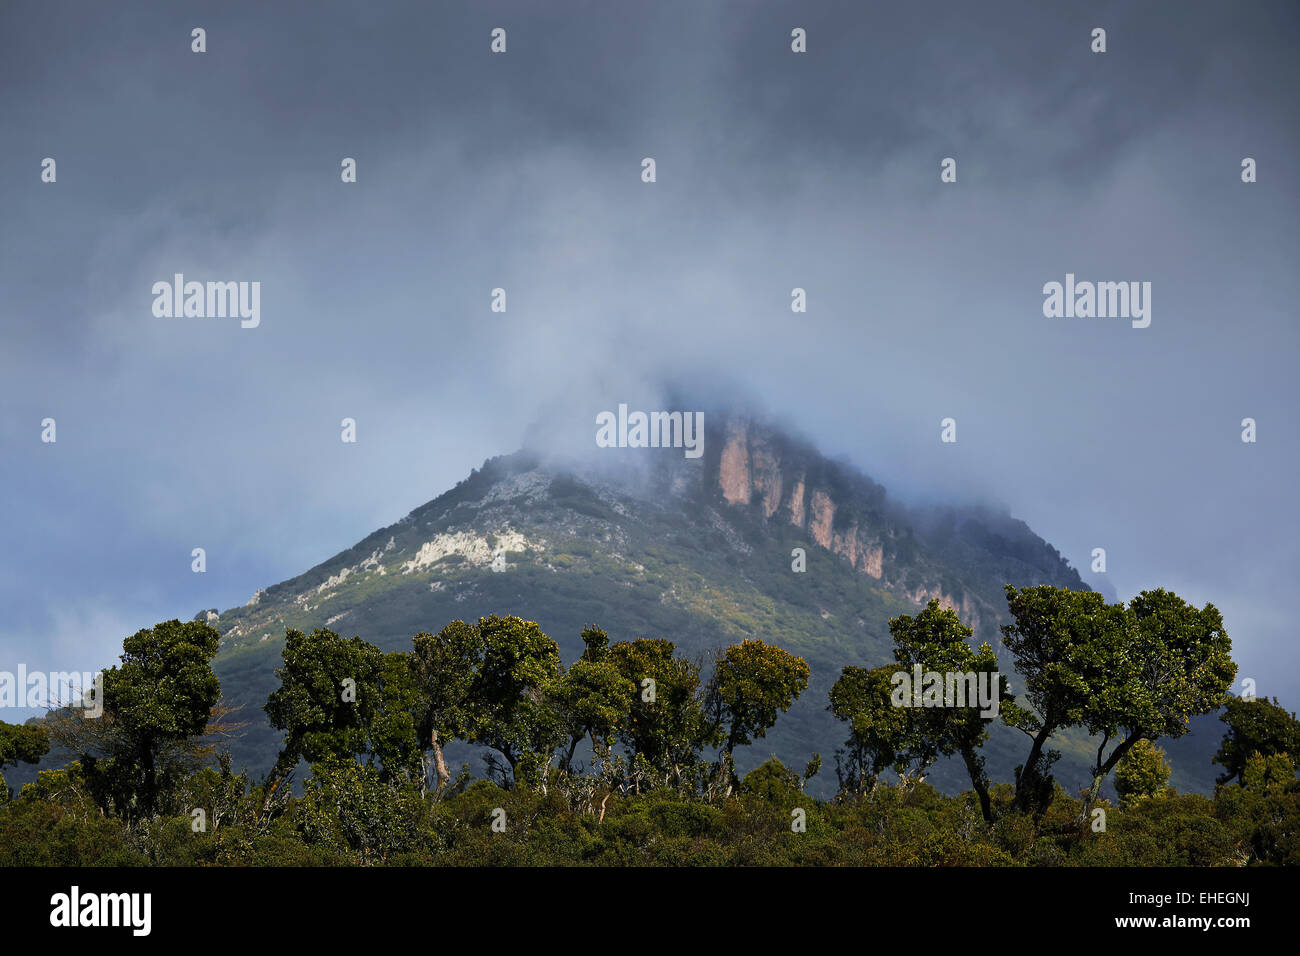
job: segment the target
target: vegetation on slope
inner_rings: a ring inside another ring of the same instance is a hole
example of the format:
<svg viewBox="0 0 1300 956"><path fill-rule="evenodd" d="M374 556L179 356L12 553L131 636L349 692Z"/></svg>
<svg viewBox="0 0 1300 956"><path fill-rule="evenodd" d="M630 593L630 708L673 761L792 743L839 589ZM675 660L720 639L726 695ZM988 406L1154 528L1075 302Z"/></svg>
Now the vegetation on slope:
<svg viewBox="0 0 1300 956"><path fill-rule="evenodd" d="M938 603L890 620L894 664L873 670L844 665L822 704L838 727L834 796L823 801L807 791L824 772L817 753L798 774L774 758L743 774L735 758L755 750L812 686L809 664L797 653L745 637L708 659L684 655L667 639L613 640L597 626L582 629L582 653L566 668L558 645L532 621L493 616L416 635L407 651L391 651L323 629L288 632L265 713L281 735L272 771L259 779L235 772L223 742L238 732L211 667L219 635L204 622L165 622L127 638L120 665L105 673L102 717L71 707L20 728L0 724L0 766L39 760L52 743L67 760L13 796L0 784L0 860L7 864L141 864L1098 865L1230 865L1299 863L1300 784L1296 778L1300 721L1273 702L1227 698L1235 667L1217 610L1188 605L1167 591L1145 592L1128 605L1109 605L1092 593L1040 586L1005 589L1012 619L1004 633L1025 693L1013 696L989 644L972 647L970 627ZM1215 759L1224 772L1214 798L1176 793L1157 742L1184 733L1190 718L1223 706L1227 733ZM1091 784L1072 797L1055 778L1053 744L1072 725L1101 737ZM987 676L994 698L955 701L939 682L926 706L910 706L897 678L911 669ZM1011 782L990 777L982 749L998 721L1023 731L1022 760ZM941 796L923 780L943 754L959 755L971 788L957 796ZM449 771L443 750L458 739L487 753L487 780ZM1101 797L1099 782L1115 773L1119 804ZM289 784L306 767L301 795Z"/></svg>

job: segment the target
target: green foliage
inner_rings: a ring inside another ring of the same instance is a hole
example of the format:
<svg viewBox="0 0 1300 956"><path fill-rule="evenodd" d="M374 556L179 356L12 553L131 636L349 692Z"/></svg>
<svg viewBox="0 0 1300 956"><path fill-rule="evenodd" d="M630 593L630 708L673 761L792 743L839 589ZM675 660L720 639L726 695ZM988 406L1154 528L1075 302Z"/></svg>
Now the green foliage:
<svg viewBox="0 0 1300 956"><path fill-rule="evenodd" d="M5 866L121 866L144 865L150 860L130 845L125 820L103 815L91 794L80 763L74 762L63 768L39 772L36 783L26 785L19 796L0 808L0 862Z"/></svg>
<svg viewBox="0 0 1300 956"><path fill-rule="evenodd" d="M637 688L627 720L619 727L618 736L630 759L641 757L660 779L680 784L698 765L703 748L717 742L717 725L710 726L704 714L701 692L702 686L699 663L675 655L675 646L670 640L644 638L615 644L609 648L609 658L621 676Z"/></svg>
<svg viewBox="0 0 1300 956"><path fill-rule="evenodd" d="M1054 733L1081 722L1093 696L1106 691L1108 668L1124 665L1125 633L1130 625L1124 607L1107 605L1100 593L1069 590L1045 585L1021 590L1009 585L1005 588L1009 609L1015 623L1001 627L1005 644L1025 685L1026 709L1017 702L1002 707L1004 722L1028 734L1032 742L1028 757L1017 773L1016 799L1018 808L1042 810L1052 787L1051 765L1060 754L1045 748Z"/></svg>
<svg viewBox="0 0 1300 956"><path fill-rule="evenodd" d="M820 753L814 753L806 766L800 782L801 789L808 781L817 776L821 769L822 763L822 758Z"/></svg>
<svg viewBox="0 0 1300 956"><path fill-rule="evenodd" d="M104 709L120 723L123 732L143 750L153 743L196 736L205 730L212 708L220 697L220 684L210 665L218 649L219 634L205 623L172 620L141 631L125 639L120 665L103 672Z"/></svg>
<svg viewBox="0 0 1300 956"><path fill-rule="evenodd" d="M895 660L904 672L919 666L923 673L973 675L976 687L964 686L965 699L959 707L956 699L946 699L956 688L945 685L945 706L912 708L907 715L905 759L921 768L927 767L936 757L960 754L981 804L981 810L986 821L993 822L984 757L978 752L989 736L988 727L995 718L991 708L987 716L977 700L971 700L971 691L981 686L990 688L1000 707L1013 701L1006 677L998 674L998 663L992 647L986 642L976 651L967 643L973 635L972 629L961 622L955 611L942 608L937 600L932 601L916 616L902 615L891 620L890 627L895 643Z"/></svg>
<svg viewBox="0 0 1300 956"><path fill-rule="evenodd" d="M1248 760L1256 753L1269 757L1284 753L1295 755L1294 769L1300 769L1300 724L1295 715L1279 705L1276 699L1228 697L1220 720L1229 727L1212 762L1224 766L1225 772L1217 778L1217 783L1222 784L1234 779L1241 783Z"/></svg>
<svg viewBox="0 0 1300 956"><path fill-rule="evenodd" d="M1277 793L1296 780L1295 761L1286 752L1266 755L1256 752L1246 759L1242 774L1242 786L1247 789L1262 793Z"/></svg>
<svg viewBox="0 0 1300 956"><path fill-rule="evenodd" d="M443 741L468 736L472 715L469 703L473 677L482 660L484 645L479 629L458 620L449 623L435 636L423 631L415 636L409 662L417 694L415 718L417 735L422 749L426 746L433 751L439 788L447 783L449 778L442 752Z"/></svg>
<svg viewBox="0 0 1300 956"><path fill-rule="evenodd" d="M291 770L302 758L313 763L334 759L341 760L371 754L370 728L381 711L381 675L385 665L379 649L357 637L344 639L329 629L319 628L307 635L293 630L286 632L282 667L276 672L280 685L263 706L273 728L287 732L276 767L281 773Z"/></svg>
<svg viewBox="0 0 1300 956"><path fill-rule="evenodd" d="M559 715L546 703L545 692L560 674L559 646L534 623L517 618L492 616L480 619L478 628L483 644L483 657L469 685L470 717L469 739L493 748L505 758L512 782L534 786L549 764L551 753L564 734Z"/></svg>
<svg viewBox="0 0 1300 956"><path fill-rule="evenodd" d="M987 825L970 797L944 797L925 784L881 785L854 801L823 803L800 793L796 775L773 759L747 775L733 796L705 799L665 788L609 796L602 810L568 803L561 788L504 790L483 780L464 791L422 796L411 783L385 782L376 769L353 761L315 764L302 797L290 797L270 819L259 816L260 793L241 779L206 769L196 774L187 797L211 809L206 830L196 833L188 816L163 817L137 828L99 812L77 764L45 773L0 811L0 865L469 865L926 866L1219 866L1300 863L1300 793L1295 788L1263 793L1227 786L1213 799L1164 793L1109 810L1104 834L1076 825L1083 805L1058 789L1041 817L1014 810L1010 786L990 788L998 819ZM791 832L791 811L797 807L806 813L807 832ZM504 812L504 833L492 829L496 809Z"/></svg>
<svg viewBox="0 0 1300 956"><path fill-rule="evenodd" d="M1143 739L1138 741L1115 765L1115 787L1122 805L1128 805L1140 798L1157 796L1166 789L1171 771L1164 759L1164 752L1148 740Z"/></svg>
<svg viewBox="0 0 1300 956"><path fill-rule="evenodd" d="M1054 733L1078 725L1100 738L1088 803L1096 800L1105 777L1138 740L1180 736L1187 731L1192 716L1210 712L1222 704L1237 670L1220 613L1211 603L1199 610L1166 590L1143 591L1127 605L1108 605L1099 594L1044 586L1020 589L1008 585L1005 592L1015 623L1002 628L1005 642L1025 683L1029 710L1015 703L1004 707L1004 721L1031 736L1031 750L1017 777L1017 805L1022 808L1041 808L1055 754L1043 748ZM1106 747L1113 739L1116 745L1106 754Z"/></svg>
<svg viewBox="0 0 1300 956"><path fill-rule="evenodd" d="M1265 743L1242 760L1242 786L1221 786L1214 799L1174 793L1155 737L1177 735L1195 713L1214 706L1233 670L1217 610L1191 608L1166 591L1146 592L1126 608L1055 589L1030 589L1011 596L1017 623L1009 636L1029 689L1022 709L999 681L1002 704L1035 740L1043 766L1044 728L1080 727L1123 738L1098 769L1115 768L1121 806L1107 808L1107 830L1095 834L1086 824L1096 793L1077 801L1040 772L1027 806L1023 773L1015 788L988 780L981 751L991 721L974 706L899 707L891 700L898 669L991 674L998 664L990 645L971 647L971 629L937 603L891 620L896 663L880 668L845 667L830 691L830 711L849 731L836 762L842 792L828 803L802 792L821 765L816 753L801 776L773 758L736 781L730 753L767 733L809 684L808 663L784 649L748 638L721 651L707 677L668 640L613 642L596 626L582 630L582 655L564 670L557 645L533 621L495 616L416 635L410 651L389 653L326 630L286 634L280 688L267 700L266 713L286 733L280 762L285 775L303 757L312 763L299 797L278 776L256 786L223 755L210 767L197 740L208 730L217 690L202 672L215 647L204 625L169 623L129 638L99 722L56 713L44 722L54 741L81 741L84 759L44 773L0 808L0 865L906 865L1267 865L1300 863L1300 787L1286 742L1292 727L1272 709L1230 704L1224 766L1247 740ZM453 740L491 747L495 780L450 779L438 748ZM974 792L946 798L921 779L933 761L951 753L965 759ZM0 726L0 762L38 759L47 747L39 728ZM155 800L145 813L142 737L153 742ZM575 747L585 739L595 755L590 773L575 767ZM430 792L422 755L436 752L438 786ZM164 689L150 702L140 683L148 678ZM194 688L200 699L182 702L179 686ZM903 776L895 786L880 779L887 769Z"/></svg>
<svg viewBox="0 0 1300 956"><path fill-rule="evenodd" d="M44 727L35 724L17 725L0 722L0 771L7 765L15 765L21 762L32 764L38 763L49 750L48 732ZM0 773L0 803L6 802L11 794Z"/></svg>
<svg viewBox="0 0 1300 956"><path fill-rule="evenodd" d="M305 842L333 851L353 854L361 864L383 863L397 853L413 851L420 843L426 809L417 791L408 786L397 788L387 785L374 768L347 761L330 760L312 765L312 776L306 781L304 797L296 806L296 821Z"/></svg>
<svg viewBox="0 0 1300 956"><path fill-rule="evenodd" d="M210 664L219 647L219 634L204 622L171 620L140 631L125 639L119 665L102 673L103 713L96 717L75 706L51 714L45 721L53 741L80 761L87 786L101 807L133 820L146 820L165 810L180 781L204 759L206 750L201 741L220 697L220 684Z"/></svg>
<svg viewBox="0 0 1300 956"><path fill-rule="evenodd" d="M423 748L417 734L419 719L424 712L423 703L425 699L412 667L410 655L400 652L391 652L382 656L378 684L378 706L369 726L369 748L378 764L385 779L414 780L423 788L426 776L422 759Z"/></svg>
<svg viewBox="0 0 1300 956"><path fill-rule="evenodd" d="M908 709L895 707L891 704L892 678L896 667L888 665L870 670L852 666L845 667L830 692L830 711L849 726L849 735L843 748L836 751L836 769L841 792L859 794L872 788L883 770L894 769L900 773L906 772L909 762L911 723Z"/></svg>
<svg viewBox="0 0 1300 956"><path fill-rule="evenodd" d="M810 670L806 661L778 647L771 646L757 640L747 640L725 650L716 661L707 692L706 706L711 718L723 728L723 747L729 755L739 745L749 745L755 737L762 738L775 723L780 713L786 712L808 684Z"/></svg>
<svg viewBox="0 0 1300 956"><path fill-rule="evenodd" d="M798 775L784 766L778 759L772 758L745 776L741 784L740 791L745 794L751 794L769 803L782 803L796 800L802 788L802 781Z"/></svg>
<svg viewBox="0 0 1300 956"><path fill-rule="evenodd" d="M621 674L614 664L606 660L578 659L564 675L551 684L550 700L557 710L561 725L569 741L562 765L566 771L570 767L577 744L589 736L594 750L598 755L607 753L616 734L628 724L637 689L636 685Z"/></svg>

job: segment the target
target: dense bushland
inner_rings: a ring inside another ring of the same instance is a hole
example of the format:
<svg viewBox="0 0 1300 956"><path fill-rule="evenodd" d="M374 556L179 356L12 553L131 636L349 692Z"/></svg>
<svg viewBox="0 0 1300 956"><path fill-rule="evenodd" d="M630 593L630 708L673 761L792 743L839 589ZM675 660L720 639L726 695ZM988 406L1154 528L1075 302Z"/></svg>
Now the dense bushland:
<svg viewBox="0 0 1300 956"><path fill-rule="evenodd" d="M222 743L239 733L240 716L222 705L212 666L217 634L204 623L169 621L127 638L120 665L104 673L102 717L73 706L19 727L0 723L0 765L38 762L52 750L67 759L13 796L0 782L0 862L9 865L1235 865L1300 863L1300 783L1295 779L1300 723L1274 701L1231 698L1231 645L1214 606L1197 609L1166 591L1144 592L1127 605L1109 605L1097 594L1042 586L1006 590L1013 623L1002 629L1020 681L1016 696L990 645L972 646L970 629L937 602L891 621L896 663L874 670L844 667L827 704L846 736L833 758L837 796L824 802L805 793L808 781L825 770L817 753L799 773L772 759L741 778L734 769L736 749L756 746L809 684L809 667L801 658L756 639L734 644L707 660L686 658L666 639L614 642L597 626L584 630L582 656L565 667L555 642L532 621L495 616L415 635L410 651L390 653L324 629L287 633L277 687L263 709L284 740L274 769L261 780L235 773ZM1158 740L1184 734L1190 717L1222 708L1227 731L1215 761L1224 768L1214 797L1174 793ZM1082 727L1099 743L1091 782L1072 795L1052 776L1054 734ZM995 719L1025 732L1026 758L1008 783L989 780L980 750ZM942 756L959 756L971 779L971 790L948 798L923 782L929 767ZM979 676L990 693L968 700L940 680L901 694L902 677L924 673ZM448 768L443 750L451 740L476 745L484 755L483 775ZM1114 772L1118 803L1102 799L1102 784Z"/></svg>

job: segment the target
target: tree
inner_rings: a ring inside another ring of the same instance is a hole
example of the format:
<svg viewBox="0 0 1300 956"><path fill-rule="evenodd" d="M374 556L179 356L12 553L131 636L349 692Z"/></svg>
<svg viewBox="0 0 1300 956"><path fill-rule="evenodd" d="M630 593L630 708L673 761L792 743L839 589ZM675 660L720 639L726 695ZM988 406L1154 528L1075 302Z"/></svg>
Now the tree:
<svg viewBox="0 0 1300 956"><path fill-rule="evenodd" d="M777 647L755 639L729 646L717 659L706 691L706 711L712 721L722 729L722 750L730 758L736 746L752 744L754 738L763 738L781 714L787 711L808 684L811 670L805 660Z"/></svg>
<svg viewBox="0 0 1300 956"><path fill-rule="evenodd" d="M1292 769L1300 769L1300 724L1295 715L1279 705L1276 699L1227 697L1220 719L1229 728L1211 762L1224 766L1225 772L1217 777L1216 782L1221 785L1234 779L1244 785L1244 771L1247 762L1254 753L1268 757L1283 753L1298 755Z"/></svg>
<svg viewBox="0 0 1300 956"><path fill-rule="evenodd" d="M1130 620L1123 605L1107 605L1103 596L1095 592L1079 592L1047 585L1018 589L1008 584L1005 589L1013 624L1002 626L1004 644L1013 656L1015 668L1025 681L1029 710L1014 702L1001 708L1004 722L1027 734L1032 740L1026 762L1016 769L1015 807L1040 813L1051 799L1054 784L1049 770L1060 754L1045 747L1053 734L1080 721L1091 696L1109 693L1107 668L1130 669L1123 656L1128 645Z"/></svg>
<svg viewBox="0 0 1300 956"><path fill-rule="evenodd" d="M370 727L380 710L380 680L385 665L379 649L358 637L345 639L327 628L318 628L308 634L288 629L282 654L283 666L275 671L281 685L269 696L264 708L272 727L287 733L272 776L276 780L289 773L302 758L312 763L328 760L354 759L369 752Z"/></svg>
<svg viewBox="0 0 1300 956"><path fill-rule="evenodd" d="M803 781L797 773L785 767L776 757L772 757L757 768L746 775L740 785L740 792L756 797L763 802L782 808L801 793Z"/></svg>
<svg viewBox="0 0 1300 956"><path fill-rule="evenodd" d="M451 779L443 757L443 746L446 741L468 737L471 721L469 699L474 675L483 658L484 642L479 629L457 619L449 623L436 636L423 632L414 636L410 665L419 694L417 717L417 731L421 747L426 746L432 750L438 790Z"/></svg>
<svg viewBox="0 0 1300 956"><path fill-rule="evenodd" d="M395 651L382 655L377 687L378 703L368 728L369 746L372 761L377 760L380 766L380 779L387 782L416 780L423 794L427 776L424 765L422 740L417 736L417 718L422 709L423 695L411 666L410 654Z"/></svg>
<svg viewBox="0 0 1300 956"><path fill-rule="evenodd" d="M836 772L841 790L857 794L871 789L882 771L889 769L904 773L912 758L912 725L909 708L894 707L891 701L892 678L897 669L893 664L872 669L846 665L830 691L828 708L836 718L849 725L849 735L843 748L836 751Z"/></svg>
<svg viewBox="0 0 1300 956"><path fill-rule="evenodd" d="M1295 780L1295 761L1285 752L1266 755L1256 751L1246 760L1242 775L1242 788L1259 793L1279 794Z"/></svg>
<svg viewBox="0 0 1300 956"><path fill-rule="evenodd" d="M1139 740L1182 736L1188 729L1191 717L1219 707L1237 670L1230 657L1231 645L1218 611L1211 603L1199 610L1166 590L1143 591L1127 605L1108 605L1099 594L1042 586L1020 590L1007 586L1008 604L1016 623L1002 627L1006 643L1025 682L1032 713L1014 704L1004 707L1004 721L1032 736L1030 756L1017 775L1016 806L1041 810L1050 797L1050 777L1045 774L1055 754L1044 754L1043 747L1054 732L1078 724L1100 739L1084 813L1097 798L1106 775Z"/></svg>
<svg viewBox="0 0 1300 956"><path fill-rule="evenodd" d="M120 664L102 673L103 713L91 718L79 707L52 712L47 719L51 739L80 758L88 787L102 807L114 806L127 820L152 818L181 779L210 755L201 738L218 730L212 719L230 712L218 706L221 685L210 664L219 646L219 634L204 622L171 620L139 631L124 640Z"/></svg>
<svg viewBox="0 0 1300 956"><path fill-rule="evenodd" d="M581 659L597 663L608 660L610 643L608 633L593 625L584 629L580 634L584 644L584 651Z"/></svg>
<svg viewBox="0 0 1300 956"><path fill-rule="evenodd" d="M1093 734L1102 735L1085 812L1098 797L1103 781L1116 764L1138 741L1180 737L1188 732L1191 718L1221 707L1237 671L1231 656L1231 643L1218 610L1211 603L1198 610L1170 591L1159 589L1139 593L1127 606L1132 625L1122 633L1128 643L1110 649L1110 654L1103 657L1103 671L1092 679L1094 690L1082 707L1081 723ZM1109 755L1102 756L1107 742L1122 731L1123 735Z"/></svg>
<svg viewBox="0 0 1300 956"><path fill-rule="evenodd" d="M417 842L424 807L413 787L395 787L383 780L375 768L332 757L312 765L312 776L304 783L304 793L295 816L305 842L337 851L351 851L362 866L384 861L393 853L409 849Z"/></svg>
<svg viewBox="0 0 1300 956"><path fill-rule="evenodd" d="M608 661L594 661L583 658L575 662L564 675L552 684L550 699L558 711L568 743L562 759L562 768L567 772L570 768L578 744L589 736L594 751L599 755L607 754L617 733L629 718L637 686L622 675L614 664Z"/></svg>
<svg viewBox="0 0 1300 956"><path fill-rule="evenodd" d="M0 772L6 765L16 765L20 762L36 765L49 750L49 737L45 728L37 724L16 725L0 722ZM2 773L0 773L0 804L9 799L9 792Z"/></svg>
<svg viewBox="0 0 1300 956"><path fill-rule="evenodd" d="M968 643L974 632L962 622L954 610L941 608L937 600L932 600L915 616L903 615L890 620L890 630L895 642L894 656L900 668L910 672L918 664L924 672L959 675L974 675L976 688L983 687L992 693L991 703L996 700L998 710L986 717L979 702L971 699L969 683L965 685L967 695L962 707L955 699L945 699L945 706L913 708L909 738L912 742L911 756L926 766L940 755L960 754L966 768L986 822L993 822L985 758L978 752L988 738L988 727L1003 704L1012 701L1007 678L999 673L998 663L992 647L985 641L976 652ZM945 682L945 695L957 688Z"/></svg>
<svg viewBox="0 0 1300 956"><path fill-rule="evenodd" d="M675 644L668 640L643 638L628 642L619 642L608 647L608 657L621 675L636 687L629 718L619 729L618 736L633 764L638 756L654 771L662 775L665 785L671 777L679 785L699 763L702 749L718 742L717 731L705 718L702 702L700 666L697 662L675 655Z"/></svg>
<svg viewBox="0 0 1300 956"><path fill-rule="evenodd" d="M1122 803L1128 804L1139 798L1155 796L1164 791L1172 771L1164 759L1165 753L1147 739L1139 739L1115 765L1115 787Z"/></svg>
<svg viewBox="0 0 1300 956"><path fill-rule="evenodd" d="M504 618L494 615L479 620L478 627L483 643L483 658L470 684L471 740L497 750L504 757L510 772L510 782L518 783L544 776L555 748L563 735L558 716L545 699L551 683L559 676L560 659L558 645L533 622L513 616Z"/></svg>

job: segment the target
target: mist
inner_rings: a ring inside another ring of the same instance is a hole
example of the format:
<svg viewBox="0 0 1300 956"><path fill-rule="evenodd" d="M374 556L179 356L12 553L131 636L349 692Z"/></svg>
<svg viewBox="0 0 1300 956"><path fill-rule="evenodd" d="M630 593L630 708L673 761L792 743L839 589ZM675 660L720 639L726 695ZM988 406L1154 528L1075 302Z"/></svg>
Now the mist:
<svg viewBox="0 0 1300 956"><path fill-rule="evenodd" d="M1 580L0 669L91 670L113 664L124 636L161 620L244 603L256 589L298 574L446 490L489 457L517 450L532 424L561 415L574 429L551 439L557 450L591 445L596 412L688 395L751 406L855 465L909 504L991 502L1024 520L1087 576L1092 548L1107 549L1105 581L1121 599L1156 586L1222 609L1242 676L1295 707L1298 654L1288 626L1297 544L1296 470L1298 242L1295 5L1259 3L1238 17L1223 3L1116 4L1087 14L1035 4L915 4L898 11L843 3L495 4L490 11L415 2L366 6L232 3L200 11L157 2L110 9L14 2L0 10L0 181L6 213L0 226L1 496L8 554ZM1042 287L1070 272L1083 279L1152 282L1152 323L1044 317ZM197 280L261 282L261 322L153 316L151 285L178 272ZM489 54L489 31L508 29L508 53ZM790 53L791 27L808 30L808 54ZM208 53L190 53L190 28L207 29ZM1090 53L1089 31L1107 28L1109 52ZM1258 159L1259 182L1240 181L1242 157ZM57 183L40 182L41 158L57 159ZM343 157L356 158L357 183L339 181ZM957 182L940 183L943 158L957 159ZM342 419L356 420L357 443L339 441ZM1258 442L1240 441L1245 417L1258 421ZM191 572L192 548L206 549L207 572ZM940 442L940 420L952 417L958 441ZM40 441L44 418L57 420L57 443ZM806 290L807 313L791 312L792 289ZM656 182L641 181L642 158L656 159ZM489 308L495 288L507 290L506 312Z"/></svg>

